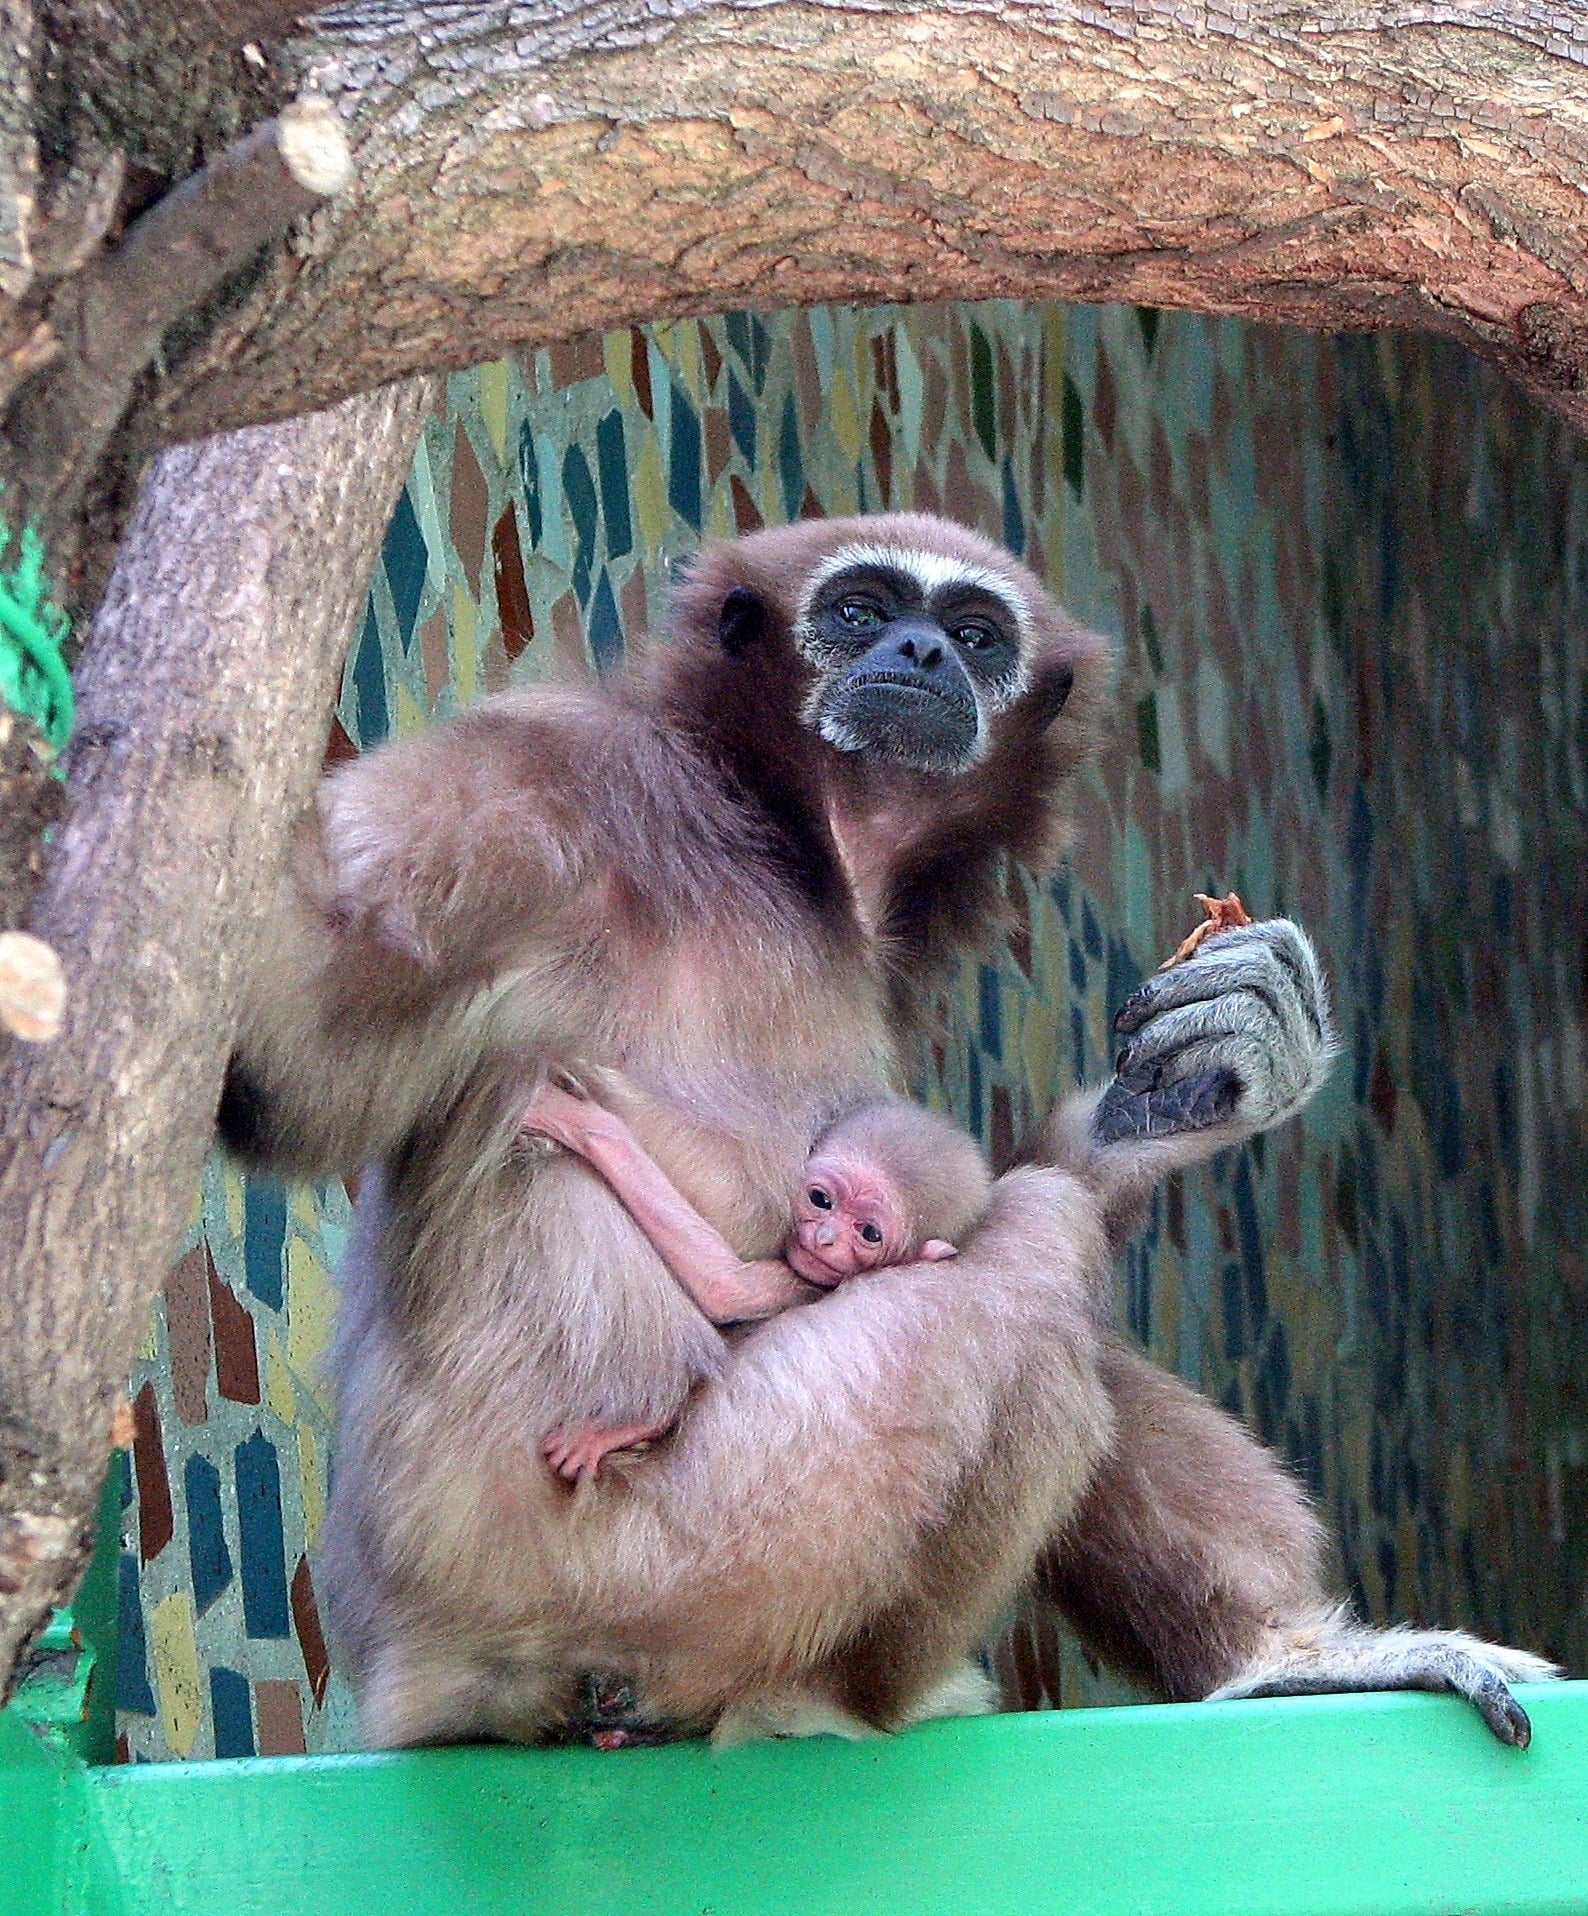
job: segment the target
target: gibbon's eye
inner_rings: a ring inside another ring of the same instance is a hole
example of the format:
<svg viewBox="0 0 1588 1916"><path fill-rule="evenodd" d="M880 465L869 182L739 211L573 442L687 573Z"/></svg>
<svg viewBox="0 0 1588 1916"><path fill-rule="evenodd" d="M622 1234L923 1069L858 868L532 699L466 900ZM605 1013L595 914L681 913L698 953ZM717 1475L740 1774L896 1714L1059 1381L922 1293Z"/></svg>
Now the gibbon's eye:
<svg viewBox="0 0 1588 1916"><path fill-rule="evenodd" d="M859 1234L863 1241L874 1246L882 1243L882 1234L878 1226L872 1222L866 1222L859 1227Z"/></svg>
<svg viewBox="0 0 1588 1916"><path fill-rule="evenodd" d="M968 651L974 652L983 650L997 643L998 635L990 625L980 621L966 621L955 627L952 636L958 644Z"/></svg>
<svg viewBox="0 0 1588 1916"><path fill-rule="evenodd" d="M872 600L860 597L845 597L834 606L835 617L845 626L856 631L872 630L883 623L883 612Z"/></svg>
<svg viewBox="0 0 1588 1916"><path fill-rule="evenodd" d="M820 1187L811 1187L808 1191L807 1196L812 1205L821 1210L831 1210L833 1206L833 1200L830 1194Z"/></svg>

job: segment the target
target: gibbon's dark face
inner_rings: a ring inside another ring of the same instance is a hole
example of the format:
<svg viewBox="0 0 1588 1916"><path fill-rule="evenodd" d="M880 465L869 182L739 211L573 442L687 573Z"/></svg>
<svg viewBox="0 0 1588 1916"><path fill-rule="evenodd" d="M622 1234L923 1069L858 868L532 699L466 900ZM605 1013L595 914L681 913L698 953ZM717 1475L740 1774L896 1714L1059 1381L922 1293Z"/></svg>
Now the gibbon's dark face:
<svg viewBox="0 0 1588 1916"><path fill-rule="evenodd" d="M849 545L832 554L814 572L795 623L795 643L819 676L802 714L806 723L839 750L869 754L918 771L956 773L973 765L987 750L989 720L1026 689L1025 611L1011 582L972 561L928 550L880 545Z"/></svg>

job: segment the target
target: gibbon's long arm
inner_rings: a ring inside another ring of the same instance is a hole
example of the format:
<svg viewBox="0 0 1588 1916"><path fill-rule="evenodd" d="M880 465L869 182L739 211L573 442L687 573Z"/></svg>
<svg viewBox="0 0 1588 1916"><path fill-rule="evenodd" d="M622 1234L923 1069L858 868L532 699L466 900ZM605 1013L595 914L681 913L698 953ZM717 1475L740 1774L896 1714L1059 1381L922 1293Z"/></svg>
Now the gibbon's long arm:
<svg viewBox="0 0 1588 1916"><path fill-rule="evenodd" d="M599 1104L549 1084L540 1087L525 1108L521 1124L530 1131L544 1134L589 1163L607 1182L683 1289L714 1324L730 1324L764 1318L815 1295L782 1259L741 1260L722 1235L688 1201L639 1142L621 1117Z"/></svg>
<svg viewBox="0 0 1588 1916"><path fill-rule="evenodd" d="M465 1083L478 1065L504 991L513 991L519 1041L555 1017L554 994L537 986L537 970L555 966L570 942L569 914L587 878L587 837L564 813L562 766L579 744L581 710L572 698L551 694L483 705L450 726L414 736L340 768L323 781L278 886L244 990L238 1035L218 1118L223 1143L246 1162L307 1178L357 1172L405 1136L421 1112Z"/></svg>
<svg viewBox="0 0 1588 1916"><path fill-rule="evenodd" d="M1041 1580L1085 1640L1107 1660L1158 1696L1174 1700L1406 1688L1448 1690L1469 1700L1500 1741L1525 1747L1531 1726L1507 1685L1559 1674L1541 1658L1452 1631L1368 1628L1330 1594L1324 1570L1324 1531L1301 1487L1254 1435L1117 1338L1105 1347L1102 1370L1117 1417L1112 1441L1085 1497L1043 1555ZM1287 920L1272 920L1214 935L1186 962L1153 975L1132 993L1114 1021L1123 1042L1115 1078L1056 1113L1034 1155L1075 1171L1097 1192L1117 1249L1159 1178L1286 1120L1301 1110L1325 1079L1336 1042L1322 970L1308 938Z"/></svg>

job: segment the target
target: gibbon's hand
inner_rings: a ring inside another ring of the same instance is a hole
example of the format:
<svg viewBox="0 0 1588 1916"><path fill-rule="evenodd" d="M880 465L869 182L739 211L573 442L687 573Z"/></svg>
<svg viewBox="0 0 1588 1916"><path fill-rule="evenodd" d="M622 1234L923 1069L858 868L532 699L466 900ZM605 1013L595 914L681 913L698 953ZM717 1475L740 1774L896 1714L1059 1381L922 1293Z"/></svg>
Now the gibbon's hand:
<svg viewBox="0 0 1588 1916"><path fill-rule="evenodd" d="M1146 979L1121 1006L1113 1025L1123 1041L1114 1076L1095 1108L1090 1125L1098 1146L1206 1132L1210 1149L1241 1141L1298 1113L1322 1084L1337 1046L1325 980L1312 945L1298 926L1286 919L1273 919L1214 934L1188 959Z"/></svg>

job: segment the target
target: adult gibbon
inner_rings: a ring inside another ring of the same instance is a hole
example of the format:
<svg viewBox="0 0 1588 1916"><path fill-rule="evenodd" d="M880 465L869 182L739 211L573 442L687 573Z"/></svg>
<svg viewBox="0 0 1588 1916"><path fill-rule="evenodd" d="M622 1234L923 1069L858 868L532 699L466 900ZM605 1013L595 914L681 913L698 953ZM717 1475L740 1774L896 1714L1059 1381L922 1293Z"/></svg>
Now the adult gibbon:
<svg viewBox="0 0 1588 1916"><path fill-rule="evenodd" d="M1247 1432L1114 1338L1103 1319L1110 1243L1153 1178L1290 1116L1322 1081L1332 1037L1312 949L1285 920L1225 932L1133 998L1116 1079L1060 1109L1029 1164L1006 1175L954 1261L877 1270L726 1345L594 1170L571 1155L531 1160L513 1144L526 1090L559 1058L614 1066L680 1115L645 1142L671 1181L747 1260L774 1256L787 1226L787 1194L825 1123L908 1075L924 1000L996 928L1004 858L1047 870L1065 841L1071 776L1095 746L1108 658L1011 557L947 521L908 515L799 524L704 550L677 596L669 639L632 675L508 694L340 769L326 780L272 914L220 1114L226 1141L249 1162L314 1178L378 1165L361 1186L334 1359L340 1434L324 1551L332 1620L376 1745L576 1731L593 1687L638 1723L732 1732L891 1725L987 1703L971 1654L1015 1589L1036 1570L1093 1643L1162 1696L1415 1686L1459 1689L1510 1742L1528 1734L1505 1680L1548 1673L1540 1660L1453 1634L1366 1631L1332 1604L1321 1577L1320 1528L1298 1488ZM541 1458L548 1431L580 1423L663 1423L702 1378L668 1440L570 1493Z"/></svg>

